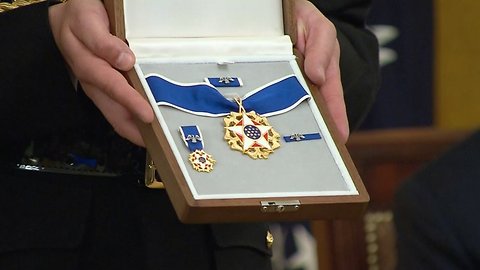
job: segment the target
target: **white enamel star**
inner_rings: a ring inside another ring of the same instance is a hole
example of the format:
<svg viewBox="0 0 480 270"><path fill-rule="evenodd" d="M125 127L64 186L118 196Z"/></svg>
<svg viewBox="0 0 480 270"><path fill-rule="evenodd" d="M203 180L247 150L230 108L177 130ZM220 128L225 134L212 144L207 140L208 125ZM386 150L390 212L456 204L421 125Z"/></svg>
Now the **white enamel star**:
<svg viewBox="0 0 480 270"><path fill-rule="evenodd" d="M273 128L271 126L267 126L253 122L245 113L243 113L242 120L236 125L232 127L228 127L227 129L234 132L241 140L243 144L243 150L246 151L251 148L257 145L264 148L271 149L268 139L268 131Z"/></svg>

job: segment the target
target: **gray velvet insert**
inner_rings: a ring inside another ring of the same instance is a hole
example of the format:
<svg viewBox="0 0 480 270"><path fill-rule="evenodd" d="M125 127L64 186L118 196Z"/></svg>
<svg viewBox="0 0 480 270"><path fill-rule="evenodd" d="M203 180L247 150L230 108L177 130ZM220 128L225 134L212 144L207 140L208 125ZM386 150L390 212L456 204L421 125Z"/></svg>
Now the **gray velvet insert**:
<svg viewBox="0 0 480 270"><path fill-rule="evenodd" d="M282 138L280 147L265 160L259 159L255 160L240 152L232 150L224 139L224 126L223 117L213 118L193 115L165 106L159 106L161 113L166 120L169 131L174 139L176 147L180 153L186 166L193 184L194 194L198 193L198 198L262 197L262 194L269 194L276 193L286 195L309 192L351 194L352 191L347 183L351 179L344 179L324 139L286 143ZM225 65L209 64L140 64L143 74L157 73L179 82L186 83L202 82L204 77L211 77L232 76L239 77L243 80L244 86L236 88L218 88L220 92L229 95L233 93L241 96L254 89L277 79L294 73L289 62L238 63ZM271 125L282 136L297 133L313 133L318 132L324 137L308 103L304 101L297 107L289 112L268 118ZM180 125L198 125L202 133L205 146L204 150L213 156L217 161L211 173L198 172L193 169L188 160L189 151L183 142L178 130Z"/></svg>

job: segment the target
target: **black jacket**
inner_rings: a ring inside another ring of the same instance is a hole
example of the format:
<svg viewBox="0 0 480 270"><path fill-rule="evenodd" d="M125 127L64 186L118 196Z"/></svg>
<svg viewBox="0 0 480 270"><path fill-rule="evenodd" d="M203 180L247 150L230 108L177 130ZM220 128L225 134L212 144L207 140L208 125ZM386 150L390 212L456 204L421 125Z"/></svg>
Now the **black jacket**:
<svg viewBox="0 0 480 270"><path fill-rule="evenodd" d="M398 269L406 269L471 270L480 268L480 219L478 213L480 213L480 206L478 192L480 188L480 170L478 165L480 160L480 131L476 131L472 136L429 164L413 176L398 190L395 200L394 214L397 231Z"/></svg>

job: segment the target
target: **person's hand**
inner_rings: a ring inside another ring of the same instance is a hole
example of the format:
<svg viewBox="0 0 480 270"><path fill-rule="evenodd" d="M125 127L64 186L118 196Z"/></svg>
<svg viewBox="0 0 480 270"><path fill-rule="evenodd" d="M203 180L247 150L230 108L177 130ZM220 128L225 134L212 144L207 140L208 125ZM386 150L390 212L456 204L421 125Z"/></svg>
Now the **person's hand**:
<svg viewBox="0 0 480 270"><path fill-rule="evenodd" d="M336 129L342 143L346 143L349 135L349 128L342 88L339 64L340 54L340 49L336 34L335 26L311 3L306 0L296 0L295 5L295 12L298 36L296 47L305 57L304 68L307 77L316 85L322 96L326 105L326 109L332 118Z"/></svg>
<svg viewBox="0 0 480 270"><path fill-rule="evenodd" d="M100 0L71 0L65 3L54 5L49 8L49 18L54 38L56 43L73 73L79 81L86 94L100 110L118 134L138 145L145 146L134 120L137 118L146 123L152 122L154 117L153 112L147 101L134 89L130 85L118 70L126 71L131 69L135 62L135 57L126 44L122 41L109 33L109 21L104 6Z"/></svg>

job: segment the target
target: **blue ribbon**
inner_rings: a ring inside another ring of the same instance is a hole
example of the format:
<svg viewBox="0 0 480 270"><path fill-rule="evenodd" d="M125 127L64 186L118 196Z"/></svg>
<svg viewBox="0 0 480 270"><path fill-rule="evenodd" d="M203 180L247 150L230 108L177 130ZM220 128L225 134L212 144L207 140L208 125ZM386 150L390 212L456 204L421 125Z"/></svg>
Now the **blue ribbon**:
<svg viewBox="0 0 480 270"><path fill-rule="evenodd" d="M236 102L227 99L214 87L208 83L188 84L181 84L168 79L160 75L148 75L146 80L158 105L166 105L194 114L208 116L224 116L233 111L238 111L239 107ZM278 80L252 91L243 97L242 104L246 111L254 111L259 114L265 116L277 115L288 111L294 108L304 100L310 97L298 80L294 75L292 75Z"/></svg>
<svg viewBox="0 0 480 270"><path fill-rule="evenodd" d="M310 140L314 140L321 139L321 135L319 133L315 133L303 134L298 133L296 134L289 135L287 136L283 136L284 140L287 142L296 142Z"/></svg>
<svg viewBox="0 0 480 270"><path fill-rule="evenodd" d="M180 131L182 135L183 140L191 152L193 152L196 150L202 150L204 147L203 140L199 127L195 125L191 126L182 126L180 127Z"/></svg>

